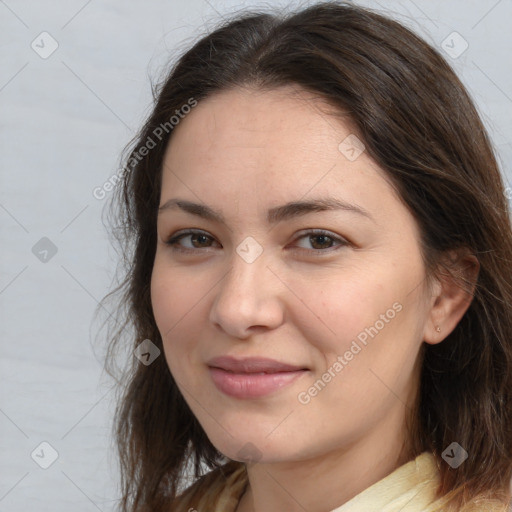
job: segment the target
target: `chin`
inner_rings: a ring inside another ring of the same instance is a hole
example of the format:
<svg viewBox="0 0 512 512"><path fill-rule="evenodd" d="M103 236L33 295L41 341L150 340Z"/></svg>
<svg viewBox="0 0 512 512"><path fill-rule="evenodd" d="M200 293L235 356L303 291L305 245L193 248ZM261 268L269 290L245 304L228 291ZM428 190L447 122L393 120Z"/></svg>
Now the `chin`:
<svg viewBox="0 0 512 512"><path fill-rule="evenodd" d="M297 450L297 446L290 442L284 445L279 440L269 440L268 435L268 432L263 433L249 433L243 438L238 436L235 438L231 437L226 432L218 436L209 436L210 441L223 455L232 460L247 463L271 463L294 460L300 460L300 451Z"/></svg>

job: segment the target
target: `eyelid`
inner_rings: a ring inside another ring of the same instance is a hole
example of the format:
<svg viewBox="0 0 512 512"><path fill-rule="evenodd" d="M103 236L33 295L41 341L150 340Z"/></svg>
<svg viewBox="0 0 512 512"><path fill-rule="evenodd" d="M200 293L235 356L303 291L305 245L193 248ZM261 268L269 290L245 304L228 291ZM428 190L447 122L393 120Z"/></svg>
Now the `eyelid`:
<svg viewBox="0 0 512 512"><path fill-rule="evenodd" d="M326 236L339 244L325 249L317 249L293 248L293 250L306 251L310 254L320 255L332 252L339 249L339 248L351 245L351 243L345 238L330 231L320 228L309 228L300 231L294 239L293 243L308 236ZM215 237L203 230L189 228L173 233L170 237L165 240L165 244L171 246L171 249L184 253L196 253L211 249L211 247L199 248L192 248L182 247L178 245L181 239L193 235L203 235L215 241Z"/></svg>
<svg viewBox="0 0 512 512"><path fill-rule="evenodd" d="M196 252L206 249L211 249L209 246L203 249L189 248L179 246L178 244L182 238L193 235L203 235L215 241L215 237L203 230L190 228L178 231L174 233L164 241L165 244L170 246L171 249L183 252Z"/></svg>

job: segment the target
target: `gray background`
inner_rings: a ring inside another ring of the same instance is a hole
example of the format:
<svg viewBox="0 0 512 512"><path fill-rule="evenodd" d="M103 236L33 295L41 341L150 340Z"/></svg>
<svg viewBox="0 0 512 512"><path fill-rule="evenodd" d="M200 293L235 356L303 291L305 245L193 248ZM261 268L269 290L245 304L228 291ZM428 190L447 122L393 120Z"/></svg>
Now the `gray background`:
<svg viewBox="0 0 512 512"><path fill-rule="evenodd" d="M151 106L150 77L157 78L171 58L187 46L223 15L244 7L265 6L269 3L211 0L134 1L92 0L0 0L0 171L0 214L1 236L0 295L1 358L0 363L0 511L18 512L30 510L87 512L112 510L118 496L117 466L109 434L113 403L109 380L102 375L101 353L93 345L96 332L92 316L97 303L109 289L117 259L100 219L106 199L97 200L91 192L117 172L120 151L138 129ZM457 54L465 43L451 34L456 30L470 46L457 59L445 54L473 96L484 119L509 182L512 175L512 74L510 65L512 4L509 0L385 0L357 2L392 14L440 49L448 47ZM40 443L47 441L59 456L47 470L39 466L52 463L52 449ZM53 41L40 33L48 32L59 47L47 57ZM299 5L295 2L273 2L269 5Z"/></svg>

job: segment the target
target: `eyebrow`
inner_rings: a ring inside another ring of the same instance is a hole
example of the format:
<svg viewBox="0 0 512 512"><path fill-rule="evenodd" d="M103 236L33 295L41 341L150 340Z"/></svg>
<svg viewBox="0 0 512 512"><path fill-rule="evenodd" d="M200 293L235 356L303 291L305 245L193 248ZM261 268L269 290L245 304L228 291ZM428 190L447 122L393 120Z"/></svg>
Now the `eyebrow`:
<svg viewBox="0 0 512 512"><path fill-rule="evenodd" d="M374 222L376 221L369 212L362 207L333 198L319 198L314 200L304 201L294 201L269 209L267 213L267 222L270 224L276 224L279 222L311 213L316 212L340 210L352 212L368 218ZM170 210L178 208L188 213L219 223L227 224L222 214L205 205L177 198L167 200L163 205L158 208L158 214Z"/></svg>

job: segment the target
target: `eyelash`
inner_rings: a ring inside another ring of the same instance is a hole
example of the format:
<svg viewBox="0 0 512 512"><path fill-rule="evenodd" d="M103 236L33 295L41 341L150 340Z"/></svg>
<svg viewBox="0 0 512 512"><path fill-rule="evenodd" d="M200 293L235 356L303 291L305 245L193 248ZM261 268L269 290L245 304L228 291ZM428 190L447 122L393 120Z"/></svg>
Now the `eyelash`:
<svg viewBox="0 0 512 512"><path fill-rule="evenodd" d="M330 247L326 249L308 249L300 248L298 250L307 251L317 256L321 256L326 253L330 253L348 245L350 243L344 239L334 235L327 231L319 229L315 230L311 230L303 233L295 241L308 237L315 237L324 236L340 244L336 247ZM182 239L192 235L202 235L213 240L213 238L205 232L197 230L187 230L171 237L164 242L170 246L172 250L184 253L195 253L202 250L201 248L193 248L195 249L181 247L178 244ZM204 249L208 249L211 247L206 247Z"/></svg>

